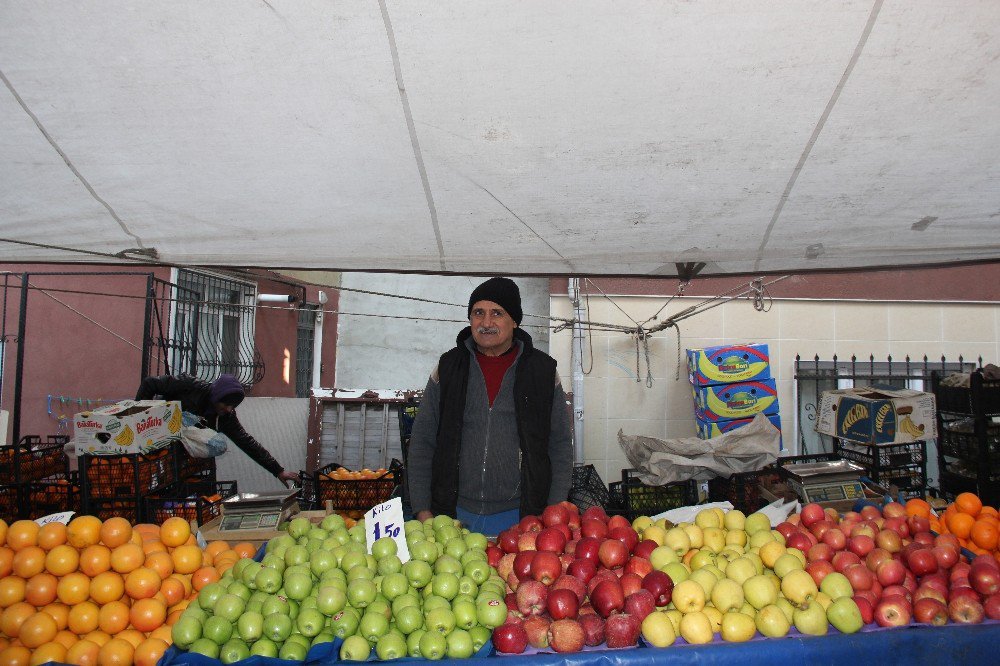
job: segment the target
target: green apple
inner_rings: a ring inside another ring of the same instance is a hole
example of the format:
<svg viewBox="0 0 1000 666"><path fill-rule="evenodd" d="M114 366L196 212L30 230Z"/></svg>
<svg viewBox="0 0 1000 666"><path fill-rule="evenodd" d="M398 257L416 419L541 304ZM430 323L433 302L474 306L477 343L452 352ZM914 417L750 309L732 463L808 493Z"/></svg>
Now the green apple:
<svg viewBox="0 0 1000 666"><path fill-rule="evenodd" d="M459 559L460 563L462 564L463 568L467 566L469 562L476 561L487 562L488 558L484 550L472 549L468 549Z"/></svg>
<svg viewBox="0 0 1000 666"><path fill-rule="evenodd" d="M765 572L765 568L761 559L759 555L756 552L750 551L744 554L745 557L751 560L754 564L757 574L761 574Z"/></svg>
<svg viewBox="0 0 1000 666"><path fill-rule="evenodd" d="M453 611L449 608L441 607L429 611L425 611L425 628L430 632L445 635L453 631L456 625L456 620Z"/></svg>
<svg viewBox="0 0 1000 666"><path fill-rule="evenodd" d="M471 595L459 593L455 598L451 600L451 606L454 607L455 603L462 602L476 604L476 598Z"/></svg>
<svg viewBox="0 0 1000 666"><path fill-rule="evenodd" d="M310 556L309 565L312 574L317 577L321 577L324 572L338 566L336 558L331 552L324 550L316 550Z"/></svg>
<svg viewBox="0 0 1000 666"><path fill-rule="evenodd" d="M206 620L202 630L202 636L211 640L220 646L226 642L232 637L233 631L233 626L232 622L224 618L216 616L211 616Z"/></svg>
<svg viewBox="0 0 1000 666"><path fill-rule="evenodd" d="M726 532L722 529L718 527L708 527L703 529L703 548L706 548L717 554L722 551L726 544Z"/></svg>
<svg viewBox="0 0 1000 666"><path fill-rule="evenodd" d="M711 622L706 614L700 611L692 611L684 614L680 621L680 634L688 644L703 644L710 643L714 637Z"/></svg>
<svg viewBox="0 0 1000 666"><path fill-rule="evenodd" d="M703 529L697 525L689 523L682 523L678 526L685 531L689 537L691 548L700 549L703 545Z"/></svg>
<svg viewBox="0 0 1000 666"><path fill-rule="evenodd" d="M463 536L469 549L479 550L485 552L485 551L489 544L487 537L481 533L471 532Z"/></svg>
<svg viewBox="0 0 1000 666"><path fill-rule="evenodd" d="M434 574L445 573L450 573L459 576L463 574L463 567L459 559L446 554L442 554L433 563Z"/></svg>
<svg viewBox="0 0 1000 666"><path fill-rule="evenodd" d="M746 517L744 513L737 509L731 509L724 514L723 526L730 531L741 531L745 529L745 523Z"/></svg>
<svg viewBox="0 0 1000 666"><path fill-rule="evenodd" d="M478 652L491 638L492 632L490 629L481 625L477 625L468 631L472 639L474 653Z"/></svg>
<svg viewBox="0 0 1000 666"><path fill-rule="evenodd" d="M463 537L454 537L449 539L445 543L445 552L450 556L460 561L462 555L469 549Z"/></svg>
<svg viewBox="0 0 1000 666"><path fill-rule="evenodd" d="M432 594L425 597L422 605L425 614L438 608L445 608L450 610L452 604L447 600Z"/></svg>
<svg viewBox="0 0 1000 666"><path fill-rule="evenodd" d="M690 570L686 565L679 561L677 561L664 566L661 570L667 574L675 584L687 580L690 575Z"/></svg>
<svg viewBox="0 0 1000 666"><path fill-rule="evenodd" d="M478 615L475 603L471 601L456 601L452 603L452 611L454 615L456 627L467 630L476 625L478 621Z"/></svg>
<svg viewBox="0 0 1000 666"><path fill-rule="evenodd" d="M346 530L346 525L344 519L340 514L332 513L323 518L323 520L319 523L321 528L331 533L342 529Z"/></svg>
<svg viewBox="0 0 1000 666"><path fill-rule="evenodd" d="M212 613L217 617L221 617L231 623L236 622L244 612L246 603L241 597L228 593L219 598L216 602Z"/></svg>
<svg viewBox="0 0 1000 666"><path fill-rule="evenodd" d="M192 617L185 617L181 616L171 628L172 642L182 649L188 649L197 640L201 638L203 621Z"/></svg>
<svg viewBox="0 0 1000 666"><path fill-rule="evenodd" d="M739 548L741 553L743 548L747 545L748 537L745 531L741 530L731 530L726 532L725 539L726 547L734 547Z"/></svg>
<svg viewBox="0 0 1000 666"><path fill-rule="evenodd" d="M713 634L717 634L721 630L722 614L720 611L710 604L706 604L705 608L701 612L705 614L708 618L710 622Z"/></svg>
<svg viewBox="0 0 1000 666"><path fill-rule="evenodd" d="M212 611L217 600L225 594L225 588L218 582L213 582L203 587L197 597L197 602L201 609L210 612Z"/></svg>
<svg viewBox="0 0 1000 666"><path fill-rule="evenodd" d="M367 558L365 553L354 550L348 550L341 559L340 564L340 568L346 572L350 571L357 566L367 566Z"/></svg>
<svg viewBox="0 0 1000 666"><path fill-rule="evenodd" d="M666 545L660 545L653 550L650 554L649 561L653 568L662 571L666 565L680 561L674 549Z"/></svg>
<svg viewBox="0 0 1000 666"><path fill-rule="evenodd" d="M795 608L793 616L793 623L796 629L800 632L807 635L819 636L826 635L829 625L825 611L819 603L810 603L806 608Z"/></svg>
<svg viewBox="0 0 1000 666"><path fill-rule="evenodd" d="M380 575L385 576L394 573L399 573L402 568L402 563L400 559L396 554L378 559L376 571Z"/></svg>
<svg viewBox="0 0 1000 666"><path fill-rule="evenodd" d="M380 586L381 593L385 598L391 602L398 597L405 594L410 591L410 585L406 576L401 573L393 573L383 577Z"/></svg>
<svg viewBox="0 0 1000 666"><path fill-rule="evenodd" d="M391 555L395 556L398 552L398 547L396 541L391 537L386 536L378 539L373 542L371 548L371 553L377 560Z"/></svg>
<svg viewBox="0 0 1000 666"><path fill-rule="evenodd" d="M694 580L689 579L676 584L673 590L672 597L672 601L675 607L686 615L690 613L700 611L705 605L706 601L706 597L704 589L701 584Z"/></svg>
<svg viewBox="0 0 1000 666"><path fill-rule="evenodd" d="M347 602L347 597L344 591L336 586L332 585L323 585L318 590L316 596L316 607L324 616L331 617L345 607Z"/></svg>
<svg viewBox="0 0 1000 666"><path fill-rule="evenodd" d="M680 611L668 605L667 611L663 611L670 621L673 626L675 634L679 636L680 626L680 621L683 615Z"/></svg>
<svg viewBox="0 0 1000 666"><path fill-rule="evenodd" d="M263 621L263 633L265 637L277 643L285 641L291 633L293 628L293 621L290 615L279 613L272 613L264 616Z"/></svg>
<svg viewBox="0 0 1000 666"><path fill-rule="evenodd" d="M366 579L359 579L354 581L348 586L347 597L350 604L355 608L362 609L375 600L377 593L377 589L375 584L372 580Z"/></svg>
<svg viewBox="0 0 1000 666"><path fill-rule="evenodd" d="M430 583L433 576L433 571L429 563L423 560L419 559L412 559L403 565L402 572L407 578L411 586L417 589L421 589Z"/></svg>
<svg viewBox="0 0 1000 666"><path fill-rule="evenodd" d="M359 624L358 633L366 639L370 643L374 644L389 631L389 622L385 615L381 613L366 612L362 617Z"/></svg>
<svg viewBox="0 0 1000 666"><path fill-rule="evenodd" d="M245 642L237 638L232 638L221 647L219 654L219 660L224 664L232 664L247 658L250 656L249 648Z"/></svg>
<svg viewBox="0 0 1000 666"><path fill-rule="evenodd" d="M761 513L757 512L746 516L743 528L751 538L755 534L764 531L770 532L771 528L770 520L768 516Z"/></svg>
<svg viewBox="0 0 1000 666"><path fill-rule="evenodd" d="M291 566L299 564L308 564L310 555L309 551L304 546L296 545L294 546L290 546L285 552L284 559L286 566Z"/></svg>
<svg viewBox="0 0 1000 666"><path fill-rule="evenodd" d="M424 614L418 606L412 605L401 608L395 612L393 616L397 629L404 634L408 635L423 627L424 621Z"/></svg>
<svg viewBox="0 0 1000 666"><path fill-rule="evenodd" d="M782 610L773 604L764 607L757 612L755 623L758 631L767 638L779 638L785 636L792 626Z"/></svg>
<svg viewBox="0 0 1000 666"><path fill-rule="evenodd" d="M459 577L453 573L447 572L441 572L434 575L431 582L432 590L434 594L448 600L453 599L459 592Z"/></svg>
<svg viewBox="0 0 1000 666"><path fill-rule="evenodd" d="M806 555L802 551L798 549L793 547L794 548L787 548L786 552L792 555L798 559L804 569L808 562Z"/></svg>
<svg viewBox="0 0 1000 666"><path fill-rule="evenodd" d="M365 609L365 613L378 613L385 616L388 621L392 616L390 603L381 597L377 597Z"/></svg>
<svg viewBox="0 0 1000 666"><path fill-rule="evenodd" d="M376 578L376 571L365 564L359 564L347 571L346 578L348 584L356 580L364 579L373 580Z"/></svg>
<svg viewBox="0 0 1000 666"><path fill-rule="evenodd" d="M311 638L319 634L323 629L326 623L327 617L318 610L314 608L306 608L300 610L295 622L296 629L304 636Z"/></svg>
<svg viewBox="0 0 1000 666"><path fill-rule="evenodd" d="M479 593L479 586L471 577L464 575L458 577L458 595L465 595L473 598Z"/></svg>
<svg viewBox="0 0 1000 666"><path fill-rule="evenodd" d="M813 600L814 603L820 604L825 612L827 611L833 600L830 596L820 591Z"/></svg>
<svg viewBox="0 0 1000 666"><path fill-rule="evenodd" d="M474 652L473 639L467 630L461 628L457 628L445 637L447 642L446 655L449 659L462 659L471 657Z"/></svg>
<svg viewBox="0 0 1000 666"><path fill-rule="evenodd" d="M207 638L202 637L196 640L188 649L189 652L202 655L214 659L218 659L220 648L219 644Z"/></svg>
<svg viewBox="0 0 1000 666"><path fill-rule="evenodd" d="M242 640L248 643L252 643L260 638L263 633L263 614L253 611L246 611L237 619L236 626L237 633Z"/></svg>
<svg viewBox="0 0 1000 666"><path fill-rule="evenodd" d="M300 601L306 598L312 590L312 577L308 574L295 572L295 573L285 575L284 584L285 593L288 598L296 601Z"/></svg>
<svg viewBox="0 0 1000 666"><path fill-rule="evenodd" d="M390 632L378 639L375 646L376 654L380 660L384 661L406 657L407 655L407 646L405 637L398 632Z"/></svg>
<svg viewBox="0 0 1000 666"><path fill-rule="evenodd" d="M750 605L759 610L769 605L774 604L778 596L778 592L771 581L764 575L755 575L746 580L742 585L745 599ZM735 562L730 565L731 568Z"/></svg>
<svg viewBox="0 0 1000 666"><path fill-rule="evenodd" d="M416 606L418 609L422 606L414 591L410 591L393 599L391 603L391 610L394 616L403 608L411 606Z"/></svg>
<svg viewBox="0 0 1000 666"><path fill-rule="evenodd" d="M347 607L332 616L330 623L330 627L335 635L340 638L345 638L356 633L360 622L360 617L357 612L353 608Z"/></svg>
<svg viewBox="0 0 1000 666"><path fill-rule="evenodd" d="M314 636L310 644L310 648L325 643L332 643L335 638L334 634L328 629L323 629L325 630Z"/></svg>
<svg viewBox="0 0 1000 666"><path fill-rule="evenodd" d="M278 656L278 648L276 644L269 639L261 637L250 646L250 655L275 658Z"/></svg>
<svg viewBox="0 0 1000 666"><path fill-rule="evenodd" d="M757 631L754 618L739 612L732 611L724 613L720 633L723 640L729 642L745 642L753 638Z"/></svg>
<svg viewBox="0 0 1000 666"><path fill-rule="evenodd" d="M696 571L715 562L717 555L715 552L707 548L701 548L693 555L689 562L692 571Z"/></svg>
<svg viewBox="0 0 1000 666"><path fill-rule="evenodd" d="M367 661L371 653L371 646L365 638L359 635L351 635L344 639L339 655L341 660L348 661Z"/></svg>
<svg viewBox="0 0 1000 666"><path fill-rule="evenodd" d="M501 626L506 620L508 613L508 609L504 601L497 599L480 599L476 605L476 612L478 624L491 629Z"/></svg>
<svg viewBox="0 0 1000 666"><path fill-rule="evenodd" d="M732 579L726 578L716 583L712 590L711 595L712 604L721 612L724 614L731 611L738 611L742 606L744 602L744 594L743 587L738 583Z"/></svg>
<svg viewBox="0 0 1000 666"><path fill-rule="evenodd" d="M840 598L845 597L852 597L854 593L853 589L849 581L844 574L837 572L831 572L824 577L820 585L820 590L826 594L835 601Z"/></svg>
<svg viewBox="0 0 1000 666"><path fill-rule="evenodd" d="M852 598L844 596L834 599L826 612L828 621L840 632L846 634L855 633L861 629L864 623L858 606Z"/></svg>
<svg viewBox="0 0 1000 666"><path fill-rule="evenodd" d="M645 617L641 625L641 633L645 641L654 647L660 648L672 645L676 640L676 632L673 624L670 619L664 612L658 611L654 611Z"/></svg>
<svg viewBox="0 0 1000 666"><path fill-rule="evenodd" d="M348 529L348 533L352 541L361 544L365 544L366 540L366 534L364 522L363 520L359 520L355 525Z"/></svg>
<svg viewBox="0 0 1000 666"><path fill-rule="evenodd" d="M774 542L775 540L773 533L768 530L762 530L749 535L748 544L752 548L759 548L770 542Z"/></svg>
<svg viewBox="0 0 1000 666"><path fill-rule="evenodd" d="M811 575L803 570L799 569L791 571L781 579L781 590L785 597L794 605L800 608L805 608L818 592L818 589Z"/></svg>
<svg viewBox="0 0 1000 666"><path fill-rule="evenodd" d="M428 630L420 637L419 642L420 656L425 659L430 660L438 660L443 658L447 652L447 640L445 635L436 631Z"/></svg>
<svg viewBox="0 0 1000 666"><path fill-rule="evenodd" d="M491 568L488 562L484 560L473 560L466 563L463 568L463 573L467 576L477 585L482 585L490 578Z"/></svg>
<svg viewBox="0 0 1000 666"><path fill-rule="evenodd" d="M794 570L801 570L805 568L802 563L797 557L787 552L778 558L774 564L773 570L780 578L784 578L789 573Z"/></svg>
<svg viewBox="0 0 1000 666"><path fill-rule="evenodd" d="M257 573L254 579L256 589L272 595L282 587L282 572L276 569L268 567L262 567ZM202 594L199 593L199 599Z"/></svg>
<svg viewBox="0 0 1000 666"><path fill-rule="evenodd" d="M423 635L427 632L423 629L418 629L407 635L407 655L412 658L422 658L420 650L420 641Z"/></svg>
<svg viewBox="0 0 1000 666"><path fill-rule="evenodd" d="M271 594L265 599L262 605L260 612L265 617L273 613L281 613L287 615L291 613L290 605L287 600L275 594Z"/></svg>

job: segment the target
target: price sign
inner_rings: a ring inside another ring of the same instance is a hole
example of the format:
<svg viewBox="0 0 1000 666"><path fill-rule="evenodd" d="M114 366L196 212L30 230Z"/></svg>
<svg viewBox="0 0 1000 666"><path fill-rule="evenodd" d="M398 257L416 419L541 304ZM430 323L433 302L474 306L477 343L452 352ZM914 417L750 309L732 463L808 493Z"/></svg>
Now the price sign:
<svg viewBox="0 0 1000 666"><path fill-rule="evenodd" d="M48 515L35 520L38 525L43 526L50 523L57 523L68 524L75 512L71 511L66 512L62 512Z"/></svg>
<svg viewBox="0 0 1000 666"><path fill-rule="evenodd" d="M380 538L390 537L397 543L397 555L403 563L407 562L410 558L404 532L404 524L401 499L397 497L375 506L364 514L367 550L371 553L373 543Z"/></svg>

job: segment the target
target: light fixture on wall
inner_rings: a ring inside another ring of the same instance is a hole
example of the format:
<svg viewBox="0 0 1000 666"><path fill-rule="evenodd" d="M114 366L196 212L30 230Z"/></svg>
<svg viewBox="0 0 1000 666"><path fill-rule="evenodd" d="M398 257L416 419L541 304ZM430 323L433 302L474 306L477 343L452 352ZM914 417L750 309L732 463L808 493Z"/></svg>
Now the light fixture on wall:
<svg viewBox="0 0 1000 666"><path fill-rule="evenodd" d="M297 299L295 295L273 294L258 293L257 298L257 303L294 303Z"/></svg>

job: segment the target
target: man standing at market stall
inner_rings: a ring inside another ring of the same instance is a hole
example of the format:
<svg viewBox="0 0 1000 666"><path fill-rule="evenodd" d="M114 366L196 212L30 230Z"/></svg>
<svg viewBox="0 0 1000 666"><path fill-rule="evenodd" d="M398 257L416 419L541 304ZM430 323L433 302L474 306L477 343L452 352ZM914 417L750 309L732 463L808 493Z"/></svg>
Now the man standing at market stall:
<svg viewBox="0 0 1000 666"><path fill-rule="evenodd" d="M471 530L495 535L526 514L540 514L546 505L566 500L570 487L573 461L569 414L554 359L533 347L531 336L519 326L523 317L519 289L511 279L498 277L483 282L471 294L468 306L469 325L458 334L456 347L442 355L427 384L412 430L407 465L410 504L417 518L424 521L440 513L458 518Z"/></svg>
<svg viewBox="0 0 1000 666"><path fill-rule="evenodd" d="M182 374L178 376L165 375L145 378L137 391L136 400L146 400L158 397L164 400L181 402L181 410L201 417L203 424L225 435L259 465L284 483L297 480L298 474L284 469L263 445L245 431L234 410L245 398L244 388L233 375L224 374L211 383L190 375Z"/></svg>

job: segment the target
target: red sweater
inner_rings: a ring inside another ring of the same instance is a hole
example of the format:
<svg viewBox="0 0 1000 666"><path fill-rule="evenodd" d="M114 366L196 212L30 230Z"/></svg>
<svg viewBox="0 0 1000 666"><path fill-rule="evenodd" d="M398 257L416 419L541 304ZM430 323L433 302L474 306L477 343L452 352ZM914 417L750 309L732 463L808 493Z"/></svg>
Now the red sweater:
<svg viewBox="0 0 1000 666"><path fill-rule="evenodd" d="M517 346L513 345L510 350L499 356L488 356L476 351L476 358L485 378L489 402L491 408L500 389L505 372L514 364L517 357Z"/></svg>

